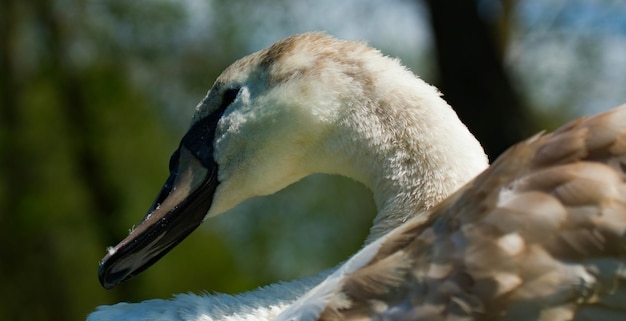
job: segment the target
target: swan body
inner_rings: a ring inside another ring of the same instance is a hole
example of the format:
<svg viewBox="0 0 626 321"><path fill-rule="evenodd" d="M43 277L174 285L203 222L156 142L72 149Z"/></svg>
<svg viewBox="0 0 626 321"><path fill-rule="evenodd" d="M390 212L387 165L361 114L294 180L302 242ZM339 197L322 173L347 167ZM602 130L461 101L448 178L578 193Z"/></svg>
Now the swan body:
<svg viewBox="0 0 626 321"><path fill-rule="evenodd" d="M170 299L154 299L136 303L120 303L109 306L102 306L89 316L88 320L144 321L166 321L181 320L208 321L212 320L237 321L273 320L278 314L313 287L323 281L329 272L323 272L318 275L286 283L277 283L249 292L234 296L226 294L205 295L185 294L178 294Z"/></svg>
<svg viewBox="0 0 626 321"><path fill-rule="evenodd" d="M340 174L357 180L372 189L378 212L363 248L348 261L317 276L269 286L237 296L179 295L172 299L99 307L87 320L369 320L571 320L589 317L625 317L626 179L626 107L567 125L551 135L538 135L513 147L489 168L483 149L434 88L416 77L401 64L362 43L338 40L317 32L290 37L238 61L226 69L197 108L191 126L170 162L170 177L142 222L102 260L99 272L101 282L107 289L140 273L173 248L207 217L218 215L250 197L271 194L312 173Z"/></svg>

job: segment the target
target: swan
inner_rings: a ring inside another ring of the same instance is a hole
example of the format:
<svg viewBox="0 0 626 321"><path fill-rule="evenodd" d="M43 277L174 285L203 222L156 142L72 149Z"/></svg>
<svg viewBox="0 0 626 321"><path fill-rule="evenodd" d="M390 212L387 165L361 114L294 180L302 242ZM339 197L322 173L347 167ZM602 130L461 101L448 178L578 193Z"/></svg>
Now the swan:
<svg viewBox="0 0 626 321"><path fill-rule="evenodd" d="M626 105L589 119L575 121L550 134L539 134L511 148L490 167L481 146L435 88L414 75L399 62L360 42L338 40L323 33L307 33L287 38L235 62L219 76L205 98L197 105L190 127L170 161L170 176L143 220L119 245L109 248L99 267L100 282L107 289L140 273L161 258L206 219L222 213L251 197L271 194L312 173L339 174L353 179L371 188L378 211L362 249L343 264L312 277L271 285L238 296L180 294L171 299L100 306L87 320L380 320L542 320L617 319L626 317L626 125Z"/></svg>

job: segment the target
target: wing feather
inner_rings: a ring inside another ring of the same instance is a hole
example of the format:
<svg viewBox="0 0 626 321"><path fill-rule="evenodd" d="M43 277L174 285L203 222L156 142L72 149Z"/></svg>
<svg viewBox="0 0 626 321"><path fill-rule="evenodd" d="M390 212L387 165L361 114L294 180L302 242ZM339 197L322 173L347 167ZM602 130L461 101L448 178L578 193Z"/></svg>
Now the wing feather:
<svg viewBox="0 0 626 321"><path fill-rule="evenodd" d="M408 222L388 235L369 262L340 279L336 290L319 316L318 320L613 320L626 319L626 105L597 116L573 121L551 134L537 135L509 149L485 172L431 211L428 218ZM343 303L333 305L335 298Z"/></svg>

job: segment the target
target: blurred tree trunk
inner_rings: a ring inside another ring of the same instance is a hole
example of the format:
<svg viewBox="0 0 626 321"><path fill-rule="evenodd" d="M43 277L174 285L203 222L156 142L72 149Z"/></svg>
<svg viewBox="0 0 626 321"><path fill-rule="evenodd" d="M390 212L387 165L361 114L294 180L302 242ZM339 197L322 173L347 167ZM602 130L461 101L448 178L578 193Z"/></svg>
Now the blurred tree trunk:
<svg viewBox="0 0 626 321"><path fill-rule="evenodd" d="M49 66L59 99L60 112L65 121L71 156L73 160L77 177L84 190L89 202L90 213L84 213L92 216L95 222L94 229L104 244L116 244L119 240L119 232L124 230L120 226L121 216L120 201L121 197L117 193L112 178L106 176L107 167L103 160L104 156L97 143L102 132L98 114L90 108L85 92L86 81L82 81L80 71L73 65L67 49L70 37L64 33L59 15L54 9L54 0L38 0L36 9L38 20L41 24L42 37L49 53ZM124 287L111 293L120 297L116 300L132 296L133 287ZM97 282L96 266L94 266L93 283Z"/></svg>
<svg viewBox="0 0 626 321"><path fill-rule="evenodd" d="M502 63L503 45L496 43L494 33L478 13L478 1L460 0L427 0L426 2L430 9L432 26L436 45L439 74L438 86L443 93L445 99L456 111L461 119L470 129L482 144L492 161L507 148L526 137L532 132L533 127L520 99L513 88Z"/></svg>
<svg viewBox="0 0 626 321"><path fill-rule="evenodd" d="M98 224L101 229L110 230L110 222L116 221L110 217L117 212L116 200L118 199L114 194L114 189L111 185L109 180L104 177L105 169L94 143L97 139L98 116L89 114L88 104L81 83L79 74L71 63L66 51L66 40L62 32L58 19L53 9L52 0L39 0L37 8L39 20L44 33L43 37L50 54L50 68L58 88L61 112L66 119L71 146L79 177L88 192L93 206L93 213L101 224ZM112 234L102 233L110 238Z"/></svg>
<svg viewBox="0 0 626 321"><path fill-rule="evenodd" d="M19 99L18 94L20 90L16 77L15 64L15 41L14 32L17 25L16 20L16 0L5 0L0 11L0 274L2 278L2 285L0 289L0 297L2 301L2 309L0 309L0 320L28 320L27 316L16 313L20 308L25 306L29 299L35 300L41 299L38 289L32 289L33 296L29 298L21 288L28 284L29 273L34 272L24 268L25 254L38 245L39 241L23 237L24 232L20 227L20 213L29 194L29 186L33 180L32 161L27 156L26 149L20 137L20 133L23 126L19 106ZM36 318L42 315L33 310L29 317Z"/></svg>
<svg viewBox="0 0 626 321"><path fill-rule="evenodd" d="M22 180L15 176L19 173L19 166L24 163L18 160L22 154L16 151L17 146L16 141L10 138L15 136L16 132L19 127L16 103L17 105L16 96L17 86L14 75L13 48L13 43L12 30L15 25L14 18L15 17L13 0L6 0L0 13L0 152L0 189L0 226L5 228L10 226L8 213L14 212L14 207L17 202L11 202L8 200L16 200L21 193L22 187ZM4 237L5 233L0 233L0 237ZM9 185L9 182L15 183L15 185Z"/></svg>
<svg viewBox="0 0 626 321"><path fill-rule="evenodd" d="M69 285L76 281L67 278L66 263L61 258L60 252L66 251L55 237L59 231L43 223L47 219L36 215L47 214L32 210L43 203L38 194L45 166L55 166L47 154L36 154L41 150L53 150L62 144L56 140L70 139L70 157L85 194L89 199L90 210L84 214L94 216L96 224L83 228L96 230L107 244L115 243L119 229L118 220L112 217L120 212L118 199L110 180L105 176L106 170L95 143L97 139L98 117L90 114L81 75L72 65L67 54L67 40L61 27L59 17L52 0L41 0L21 3L14 0L5 0L0 11L0 273L5 279L0 291L3 307L0 311L0 320L73 320L77 312ZM29 81L53 88L57 101L49 101L49 105L59 105L66 134L60 133L54 137L39 137L35 145L25 137L37 131L28 127L28 115L37 114L26 110L28 98L41 93L27 91L34 86ZM30 13L35 24L34 30L45 52L37 67L44 70L27 75L18 75L19 51L17 47L18 26L30 22L24 12ZM93 282L97 285L96 268L94 264L93 269ZM69 188L62 182L58 182L58 189ZM128 293L113 292L123 298ZM57 210L50 207L49 212Z"/></svg>

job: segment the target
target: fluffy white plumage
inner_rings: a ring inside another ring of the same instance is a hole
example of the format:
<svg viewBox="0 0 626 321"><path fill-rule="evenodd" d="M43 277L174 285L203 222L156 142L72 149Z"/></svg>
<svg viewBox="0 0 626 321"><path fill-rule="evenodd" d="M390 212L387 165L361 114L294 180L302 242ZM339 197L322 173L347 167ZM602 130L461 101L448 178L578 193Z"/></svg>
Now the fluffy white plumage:
<svg viewBox="0 0 626 321"><path fill-rule="evenodd" d="M271 194L312 173L338 174L353 178L371 188L379 211L366 244L377 239L406 220L411 213L423 211L436 204L487 166L486 157L479 144L435 89L415 76L396 60L388 57L360 42L341 41L319 33L310 33L285 39L266 49L241 59L225 70L196 110L193 122L206 118L218 107L220 96L225 88L241 87L237 97L224 113L217 125L214 157L219 166L219 185L207 217L218 215L252 196ZM90 321L117 320L122 316L129 320L151 320L159 316L164 320L223 320L253 317L259 320L270 320L281 310L319 282L320 276L274 285L235 297L223 295L209 296L179 295L170 300L153 300L132 304L123 303L99 309L88 317Z"/></svg>
<svg viewBox="0 0 626 321"><path fill-rule="evenodd" d="M94 321L114 320L119 321L183 321L245 321L272 320L291 303L294 299L303 295L314 286L323 280L329 272L323 272L316 276L287 283L279 283L270 285L251 292L240 294L236 296L225 294L219 294L213 295L179 294L170 299L156 299L135 303L120 303L109 306L101 306L89 316L87 320Z"/></svg>
<svg viewBox="0 0 626 321"><path fill-rule="evenodd" d="M288 38L236 62L222 73L204 100L197 107L191 127L180 146L180 167L173 171L175 189L168 188L165 199L156 203L155 212L187 201L186 196L211 181L205 168L215 162L217 186L206 217L216 216L251 197L273 193L312 173L338 174L355 179L372 189L378 212L363 249L340 267L311 278L273 285L238 296L180 294L171 299L101 307L88 317L88 321L125 320L197 321L202 320L355 320L380 319L399 320L566 320L591 316L609 319L626 315L625 280L626 182L626 107L593 118L571 123L551 135L538 135L514 147L474 181L470 181L488 166L483 149L436 90L394 60L359 42L340 41L317 32ZM114 284L145 268L142 257L155 258L150 246L160 246L160 240L149 239L148 249L129 249L132 240L153 227L143 223L108 254L103 267L105 284ZM211 120L210 132L197 126Z"/></svg>

